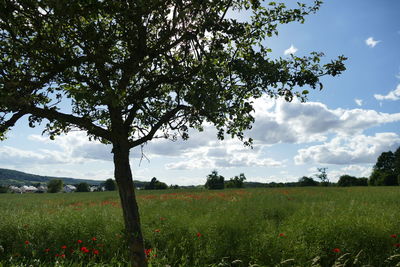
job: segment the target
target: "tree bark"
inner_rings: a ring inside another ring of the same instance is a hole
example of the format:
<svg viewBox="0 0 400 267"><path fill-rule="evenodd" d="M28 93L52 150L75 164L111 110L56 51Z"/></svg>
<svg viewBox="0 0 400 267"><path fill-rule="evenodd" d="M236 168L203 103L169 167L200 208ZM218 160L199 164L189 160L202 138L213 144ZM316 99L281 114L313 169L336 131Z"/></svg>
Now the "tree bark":
<svg viewBox="0 0 400 267"><path fill-rule="evenodd" d="M148 267L144 250L144 245L140 222L139 211L135 195L135 190L132 178L132 174L129 161L129 150L128 142L121 142L118 144L114 144L113 149L115 170L114 174L118 186L120 199L122 207L126 233L127 234L131 265L133 267Z"/></svg>

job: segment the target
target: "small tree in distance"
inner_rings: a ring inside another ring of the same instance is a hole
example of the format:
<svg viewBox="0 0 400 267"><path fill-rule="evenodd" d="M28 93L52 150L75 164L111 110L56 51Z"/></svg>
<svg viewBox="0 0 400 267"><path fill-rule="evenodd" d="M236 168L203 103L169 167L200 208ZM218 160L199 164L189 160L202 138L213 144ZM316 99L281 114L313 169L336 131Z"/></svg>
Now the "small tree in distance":
<svg viewBox="0 0 400 267"><path fill-rule="evenodd" d="M114 179L109 178L109 179L106 180L103 185L104 185L106 191L115 191L116 189L116 183Z"/></svg>
<svg viewBox="0 0 400 267"><path fill-rule="evenodd" d="M329 185L329 181L326 170L328 169L326 168L317 168L318 172L319 172L316 176L321 182L319 183L323 186L327 186Z"/></svg>
<svg viewBox="0 0 400 267"><path fill-rule="evenodd" d="M317 186L318 184L319 183L312 178L310 177L302 176L304 177L300 178L298 182L299 186Z"/></svg>
<svg viewBox="0 0 400 267"><path fill-rule="evenodd" d="M90 187L88 183L84 182L80 183L76 186L76 192L90 192Z"/></svg>
<svg viewBox="0 0 400 267"><path fill-rule="evenodd" d="M205 184L205 188L208 189L224 189L224 178L221 174L220 176L216 170L213 170L212 173L207 176L207 180Z"/></svg>
<svg viewBox="0 0 400 267"><path fill-rule="evenodd" d="M244 186L244 182L246 179L246 178L243 172L238 176L233 177L235 178L230 178L230 180L225 183L226 188L243 188Z"/></svg>
<svg viewBox="0 0 400 267"><path fill-rule="evenodd" d="M47 192L52 193L56 193L61 191L63 187L63 181L59 179L53 179L48 182L47 187L48 188Z"/></svg>

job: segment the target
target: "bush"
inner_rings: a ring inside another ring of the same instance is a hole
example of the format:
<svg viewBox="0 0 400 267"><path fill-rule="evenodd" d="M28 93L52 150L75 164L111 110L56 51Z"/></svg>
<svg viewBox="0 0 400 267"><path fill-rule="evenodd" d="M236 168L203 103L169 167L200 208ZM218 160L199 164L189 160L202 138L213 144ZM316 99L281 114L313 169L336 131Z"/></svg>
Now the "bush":
<svg viewBox="0 0 400 267"><path fill-rule="evenodd" d="M52 179L54 180L50 180L47 185L48 189L47 191L50 193L56 193L61 191L63 187L63 181L59 179Z"/></svg>

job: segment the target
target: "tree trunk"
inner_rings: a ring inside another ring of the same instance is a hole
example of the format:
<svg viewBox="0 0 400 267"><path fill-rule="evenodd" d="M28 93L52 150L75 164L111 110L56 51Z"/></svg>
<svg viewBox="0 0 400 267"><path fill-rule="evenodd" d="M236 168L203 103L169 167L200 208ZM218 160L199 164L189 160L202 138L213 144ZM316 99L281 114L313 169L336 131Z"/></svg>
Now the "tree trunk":
<svg viewBox="0 0 400 267"><path fill-rule="evenodd" d="M146 267L147 265L146 256L145 256L143 239L141 229L139 214L139 210L137 204L134 190L134 186L132 178L132 174L129 162L129 148L127 144L123 144L114 144L113 149L115 170L114 174L118 186L120 199L122 207L125 226L127 236L130 255L131 266L136 267Z"/></svg>

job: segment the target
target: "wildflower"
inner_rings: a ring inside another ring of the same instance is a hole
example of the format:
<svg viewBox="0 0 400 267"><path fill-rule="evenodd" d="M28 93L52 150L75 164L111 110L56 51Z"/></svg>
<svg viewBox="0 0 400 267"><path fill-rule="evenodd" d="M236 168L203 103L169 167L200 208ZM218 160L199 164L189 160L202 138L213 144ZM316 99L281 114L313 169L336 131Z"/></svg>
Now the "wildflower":
<svg viewBox="0 0 400 267"><path fill-rule="evenodd" d="M286 237L284 233L279 233L279 237Z"/></svg>
<svg viewBox="0 0 400 267"><path fill-rule="evenodd" d="M399 248L400 247L400 243L395 243L397 244L393 244L393 246Z"/></svg>
<svg viewBox="0 0 400 267"><path fill-rule="evenodd" d="M27 239L24 243L27 245L31 244L30 243Z"/></svg>
<svg viewBox="0 0 400 267"><path fill-rule="evenodd" d="M162 221L166 220L166 218L164 217L160 217L161 222Z"/></svg>
<svg viewBox="0 0 400 267"><path fill-rule="evenodd" d="M336 253L340 253L342 251L338 248L334 248L333 250L332 248L332 252Z"/></svg>
<svg viewBox="0 0 400 267"><path fill-rule="evenodd" d="M58 257L62 258L65 258L65 254L63 254Z"/></svg>
<svg viewBox="0 0 400 267"><path fill-rule="evenodd" d="M152 250L150 247L149 249L145 249L144 251L147 257L148 256L149 256Z"/></svg>
<svg viewBox="0 0 400 267"><path fill-rule="evenodd" d="M96 237L92 237L92 241L97 241L97 238Z"/></svg>
<svg viewBox="0 0 400 267"><path fill-rule="evenodd" d="M196 237L201 237L202 235L202 234L198 232L196 235L198 236Z"/></svg>
<svg viewBox="0 0 400 267"><path fill-rule="evenodd" d="M95 249L93 249L93 254L98 255L99 254L99 250Z"/></svg>
<svg viewBox="0 0 400 267"><path fill-rule="evenodd" d="M66 249L67 247L68 246L65 245L61 246L61 249Z"/></svg>
<svg viewBox="0 0 400 267"><path fill-rule="evenodd" d="M55 254L55 257L59 257L60 255L59 254Z"/></svg>
<svg viewBox="0 0 400 267"><path fill-rule="evenodd" d="M50 250L51 249L48 248L44 249L44 252L48 253Z"/></svg>
<svg viewBox="0 0 400 267"><path fill-rule="evenodd" d="M154 232L158 232L156 233L160 232L160 229L155 229Z"/></svg>
<svg viewBox="0 0 400 267"><path fill-rule="evenodd" d="M396 234L392 234L391 236L390 234L390 237L395 238L397 238L397 235Z"/></svg>
<svg viewBox="0 0 400 267"><path fill-rule="evenodd" d="M85 247L82 247L80 250L84 253L88 253L89 251L90 250Z"/></svg>
<svg viewBox="0 0 400 267"><path fill-rule="evenodd" d="M82 240L77 240L78 245L79 244L82 243Z"/></svg>

